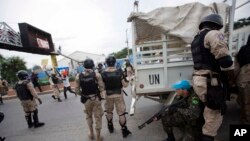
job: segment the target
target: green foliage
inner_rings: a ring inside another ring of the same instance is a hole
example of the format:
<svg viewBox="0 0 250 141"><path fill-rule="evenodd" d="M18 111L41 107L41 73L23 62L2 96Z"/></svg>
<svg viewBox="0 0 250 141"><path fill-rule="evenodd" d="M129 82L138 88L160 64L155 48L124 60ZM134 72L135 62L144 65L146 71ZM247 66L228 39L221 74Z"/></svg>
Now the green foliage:
<svg viewBox="0 0 250 141"><path fill-rule="evenodd" d="M234 22L234 29L236 29L240 28L244 26L250 25L250 17L246 18L244 18L237 20L239 21Z"/></svg>
<svg viewBox="0 0 250 141"><path fill-rule="evenodd" d="M116 58L117 59L126 58L128 53L128 48L123 48L121 51L115 52L110 55L114 55ZM129 49L129 53L131 54L132 53L132 49Z"/></svg>
<svg viewBox="0 0 250 141"><path fill-rule="evenodd" d="M0 70L2 78L6 79L11 85L15 85L13 84L18 80L16 76L16 73L20 70L27 70L26 65L25 66L26 62L24 60L17 56L13 56L11 57L5 58L2 56L0 57L1 65Z"/></svg>
<svg viewBox="0 0 250 141"><path fill-rule="evenodd" d="M73 76L69 76L69 82L71 82L75 81L75 77Z"/></svg>

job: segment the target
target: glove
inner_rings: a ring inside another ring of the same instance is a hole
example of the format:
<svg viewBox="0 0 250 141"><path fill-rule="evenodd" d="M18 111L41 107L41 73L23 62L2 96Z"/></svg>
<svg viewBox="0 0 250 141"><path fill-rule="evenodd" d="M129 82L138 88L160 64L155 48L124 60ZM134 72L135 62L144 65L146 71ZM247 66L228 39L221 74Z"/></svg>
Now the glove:
<svg viewBox="0 0 250 141"><path fill-rule="evenodd" d="M39 97L38 100L39 104L42 104L42 101Z"/></svg>

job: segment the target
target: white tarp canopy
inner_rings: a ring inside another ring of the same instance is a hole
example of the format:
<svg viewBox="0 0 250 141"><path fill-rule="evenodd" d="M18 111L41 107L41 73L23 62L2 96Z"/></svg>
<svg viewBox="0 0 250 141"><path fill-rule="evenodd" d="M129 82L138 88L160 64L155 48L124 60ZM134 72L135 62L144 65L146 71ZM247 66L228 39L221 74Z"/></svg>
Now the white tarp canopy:
<svg viewBox="0 0 250 141"><path fill-rule="evenodd" d="M153 40L160 39L162 33L166 33L171 36L178 37L187 43L191 43L194 37L197 33L199 24L202 18L212 13L216 13L222 16L224 25L228 17L229 5L224 3L213 3L208 6L202 4L198 2L190 3L183 5L175 7L166 7L158 8L150 12L146 13L141 12L133 13L132 12L128 19L128 23L129 22L135 21L136 42L145 40Z"/></svg>

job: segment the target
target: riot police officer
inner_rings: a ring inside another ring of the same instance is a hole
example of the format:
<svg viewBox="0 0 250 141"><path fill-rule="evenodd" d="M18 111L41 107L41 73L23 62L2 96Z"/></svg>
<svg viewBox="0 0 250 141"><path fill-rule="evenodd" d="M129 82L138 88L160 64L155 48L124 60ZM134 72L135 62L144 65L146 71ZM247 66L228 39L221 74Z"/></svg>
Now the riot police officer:
<svg viewBox="0 0 250 141"><path fill-rule="evenodd" d="M60 78L56 75L57 74L53 72L50 77L50 74L49 77L49 82L53 91L52 99L53 97L53 99L57 99L59 101L57 102L62 102L62 100L60 98L60 90L58 85L60 82Z"/></svg>
<svg viewBox="0 0 250 141"><path fill-rule="evenodd" d="M231 86L234 75L233 72L234 67L232 59L229 53L227 44L224 39L224 34L219 31L223 26L223 21L221 16L217 14L210 14L202 19L199 25L199 31L192 42L191 47L194 65L193 82L193 87L195 92L199 97L205 104L204 115L205 123L202 129L202 141L213 141L222 122L226 106L226 96L224 92L228 90L226 82L228 82Z"/></svg>
<svg viewBox="0 0 250 141"><path fill-rule="evenodd" d="M98 65L97 70L97 71L101 74L104 70L103 64L102 63L98 63L97 67Z"/></svg>
<svg viewBox="0 0 250 141"><path fill-rule="evenodd" d="M42 103L42 102L40 98L38 96L33 86L32 81L31 83L28 79L28 74L25 70L21 70L16 73L19 80L16 84L15 87L15 88L17 95L21 102L21 104L25 113L25 118L27 122L28 126L28 128L34 127L35 128L43 126L44 124L43 122L39 122L37 104L35 100L36 99L38 100L41 105ZM32 120L32 114L33 116L33 123Z"/></svg>
<svg viewBox="0 0 250 141"><path fill-rule="evenodd" d="M93 114L95 118L95 124L97 125L95 126L96 132L96 139L97 141L101 141L102 139L101 135L102 121L103 111L101 101L100 93L103 93L104 89L104 84L101 75L93 70L94 68L94 63L92 59L86 59L83 64L84 64L85 71L79 74L76 78L76 93L81 96L81 101L85 106L85 110L87 123L89 127L89 137L90 139L94 139L93 125Z"/></svg>
<svg viewBox="0 0 250 141"><path fill-rule="evenodd" d="M117 69L115 68L116 58L113 56L108 56L106 59L107 69L102 73L102 77L105 84L106 93L106 97L105 110L107 113L106 117L107 119L109 132L112 133L113 133L114 128L113 125L113 114L114 106L116 107L116 111L119 117L119 121L122 131L123 138L125 138L131 133L127 128L126 123L126 119L125 114L127 114L126 111L126 107L122 92L122 88L128 86L128 81L127 81L125 76L123 76L123 73L121 69Z"/></svg>

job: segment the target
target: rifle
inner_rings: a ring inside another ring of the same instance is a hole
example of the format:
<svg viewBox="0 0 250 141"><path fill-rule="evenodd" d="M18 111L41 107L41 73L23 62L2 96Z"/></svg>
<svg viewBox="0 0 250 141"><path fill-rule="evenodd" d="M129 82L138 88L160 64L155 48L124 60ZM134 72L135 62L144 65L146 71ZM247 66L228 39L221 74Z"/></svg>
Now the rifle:
<svg viewBox="0 0 250 141"><path fill-rule="evenodd" d="M46 70L44 71L47 76L50 77L51 77Z"/></svg>
<svg viewBox="0 0 250 141"><path fill-rule="evenodd" d="M146 124L149 124L154 121L155 118L159 119L162 115L164 115L166 109L169 109L167 108L175 106L183 102L187 97L188 96L184 97L176 102L172 104L168 105L164 105L160 110L160 111L155 114L145 122L142 124L138 126L139 130L140 130L146 126Z"/></svg>
<svg viewBox="0 0 250 141"><path fill-rule="evenodd" d="M60 73L58 71L56 67L55 69L56 73L61 77L62 77Z"/></svg>

